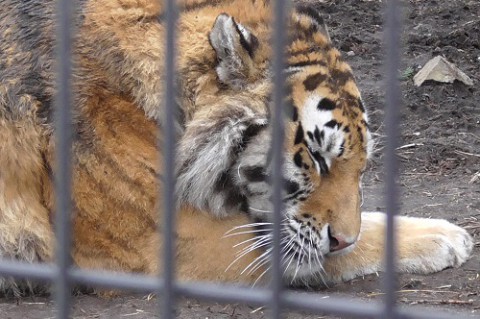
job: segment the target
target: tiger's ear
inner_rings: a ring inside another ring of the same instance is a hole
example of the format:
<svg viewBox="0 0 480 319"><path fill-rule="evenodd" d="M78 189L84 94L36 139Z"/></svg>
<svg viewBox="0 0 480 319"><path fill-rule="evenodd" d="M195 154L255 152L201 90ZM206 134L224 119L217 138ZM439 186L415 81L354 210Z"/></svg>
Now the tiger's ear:
<svg viewBox="0 0 480 319"><path fill-rule="evenodd" d="M254 72L253 59L255 51L258 47L258 39L248 30L243 26L235 21L234 18L226 14L219 14L209 35L210 44L211 44L216 53L218 64L216 68L216 72L220 81L234 89L241 89L247 84L249 76Z"/></svg>

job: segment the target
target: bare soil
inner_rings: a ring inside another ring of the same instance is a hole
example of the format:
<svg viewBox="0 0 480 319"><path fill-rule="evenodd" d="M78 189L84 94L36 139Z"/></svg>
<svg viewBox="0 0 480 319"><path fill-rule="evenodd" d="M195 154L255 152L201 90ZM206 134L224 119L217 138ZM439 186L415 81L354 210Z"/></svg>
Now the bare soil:
<svg viewBox="0 0 480 319"><path fill-rule="evenodd" d="M403 63L398 75L401 80L403 104L401 112L401 147L397 152L402 166L399 181L401 188L401 214L446 219L469 229L477 243L471 259L459 269L449 269L430 276L399 275L398 301L405 307L424 307L454 314L460 313L474 317L480 315L480 80L480 2L476 0L411 0L404 2ZM316 4L320 11L324 13L332 38L354 69L366 103L378 144L365 179L365 210L384 210L383 193L384 189L383 156L382 150L385 144L383 119L385 95L382 82L384 53L382 41L384 34L382 15L383 5L382 1L328 0ZM82 294L74 298L73 318L123 318L142 319L158 317L157 302L144 296L132 295L105 300L92 295ZM192 300L180 299L178 305L178 318L268 318L268 310L237 304L206 304ZM468 87L461 83L446 84L428 83L418 88L413 85L412 77L419 67L436 55L442 55L455 64L474 80L474 86ZM56 312L50 298L37 296L17 300L5 298L0 300L0 318L53 318ZM365 300L381 300L381 274L357 279L316 293L326 297L342 296L355 297ZM332 317L290 312L286 318L332 318Z"/></svg>

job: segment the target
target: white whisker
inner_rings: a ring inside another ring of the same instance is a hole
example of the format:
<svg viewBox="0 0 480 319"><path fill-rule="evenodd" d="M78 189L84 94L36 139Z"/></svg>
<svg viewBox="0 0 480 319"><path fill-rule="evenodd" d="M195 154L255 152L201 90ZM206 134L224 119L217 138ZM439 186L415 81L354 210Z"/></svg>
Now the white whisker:
<svg viewBox="0 0 480 319"><path fill-rule="evenodd" d="M245 225L236 226L226 232L225 235L228 234L233 231L238 229L247 228L253 228L257 226L262 226L273 225L272 223L268 222L256 222L258 223L243 224Z"/></svg>
<svg viewBox="0 0 480 319"><path fill-rule="evenodd" d="M237 170L237 174L239 179L240 184L242 181L242 177L241 179L240 170L242 165L241 162L238 166Z"/></svg>
<svg viewBox="0 0 480 319"><path fill-rule="evenodd" d="M224 235L222 238L226 238L239 235L249 234L262 233L271 231L268 229L255 229L257 230L242 231L234 233L229 233Z"/></svg>
<svg viewBox="0 0 480 319"><path fill-rule="evenodd" d="M303 256L303 252L301 251L300 251L297 261L295 271L293 277L291 281L291 284L293 284L298 273L298 271L300 267L300 262Z"/></svg>
<svg viewBox="0 0 480 319"><path fill-rule="evenodd" d="M273 248L269 248L263 253L257 257L248 265L247 266L242 273L253 267L248 273L252 273L265 264L270 260L270 254ZM263 240L262 239L263 243L259 242L255 243L257 249L266 245L271 244L271 237L269 237L267 242ZM284 245L286 241L287 240L283 238L280 243L280 245ZM252 247L252 244L248 245Z"/></svg>
<svg viewBox="0 0 480 319"><path fill-rule="evenodd" d="M252 286L252 287L256 287L255 286L260 279L271 269L271 266L269 267L263 272L259 276L255 281Z"/></svg>
<svg viewBox="0 0 480 319"><path fill-rule="evenodd" d="M293 253L290 258L288 263L285 268L284 271L283 275L285 275L291 264L294 258L294 257Z"/></svg>
<svg viewBox="0 0 480 319"><path fill-rule="evenodd" d="M290 255L290 253L294 247L293 242L294 241L293 238L285 244L282 248L281 252L286 256Z"/></svg>
<svg viewBox="0 0 480 319"><path fill-rule="evenodd" d="M258 264L254 267L248 272L249 274L254 272L264 265L270 261L270 257L271 257L270 253L272 252L273 248L269 248L269 249L265 251L262 255L256 258L251 264L246 267L244 271L245 271L256 263ZM285 244L286 240L284 239L281 240L280 245L281 245ZM257 260L258 258L258 262Z"/></svg>
<svg viewBox="0 0 480 319"><path fill-rule="evenodd" d="M315 251L316 258L319 268L318 274L320 277L322 281L325 286L325 287L329 287L325 280L323 274L321 273L325 273L325 272L324 268L320 260L320 258L317 249L313 250Z"/></svg>
<svg viewBox="0 0 480 319"><path fill-rule="evenodd" d="M264 210L252 207L252 206L247 207L251 210L258 212L269 213L274 213L270 210Z"/></svg>
<svg viewBox="0 0 480 319"><path fill-rule="evenodd" d="M247 255L258 248L260 247L254 247L256 248L252 248L246 251L241 251L236 254L237 256L229 265L226 269L225 271L228 271L231 267L234 264L239 261L239 260Z"/></svg>
<svg viewBox="0 0 480 319"><path fill-rule="evenodd" d="M267 258L265 259L260 262L253 268L248 272L248 274L252 274L256 271L262 267L267 264L269 264L269 258Z"/></svg>
<svg viewBox="0 0 480 319"><path fill-rule="evenodd" d="M258 263L260 263L263 261L267 260L268 263L268 261L269 253L273 250L271 249L272 248L268 249L263 253L259 256L254 259L249 265L247 265L241 273L242 274L243 274L249 269L253 266L254 266ZM249 274L251 273L250 271Z"/></svg>
<svg viewBox="0 0 480 319"><path fill-rule="evenodd" d="M258 226L273 225L273 223L269 222L258 222L254 223L246 224L242 225L233 227L232 230L233 230L241 228L252 227Z"/></svg>
<svg viewBox="0 0 480 319"><path fill-rule="evenodd" d="M239 260L250 253L251 252L257 249L265 246L269 244L270 240L270 236L263 236L263 238L254 238L258 240L254 242L245 247L236 254L237 256L229 265L226 269L225 271L228 271L234 263L235 264Z"/></svg>
<svg viewBox="0 0 480 319"><path fill-rule="evenodd" d="M298 257L295 270L293 277L291 281L291 283L292 285L295 279L297 274L300 267L300 263L302 258L303 258L303 252L302 245L300 245L300 251L296 253L298 253ZM296 232L296 238L297 236L299 240L300 239L300 235L301 227L299 227ZM292 255L295 256L295 254Z"/></svg>
<svg viewBox="0 0 480 319"><path fill-rule="evenodd" d="M244 256L249 253L257 249L265 246L271 243L271 239L269 238L264 238L266 239L262 239L249 245L244 248L237 253L238 254L241 256Z"/></svg>
<svg viewBox="0 0 480 319"><path fill-rule="evenodd" d="M257 240L268 237L272 237L271 236L270 234L265 234L267 235L258 236L250 238L234 245L233 248L235 248L242 245L252 241Z"/></svg>
<svg viewBox="0 0 480 319"><path fill-rule="evenodd" d="M312 233L313 232L309 231L309 235L308 250L308 262L310 271L312 271L311 254L312 246L313 248L312 241Z"/></svg>

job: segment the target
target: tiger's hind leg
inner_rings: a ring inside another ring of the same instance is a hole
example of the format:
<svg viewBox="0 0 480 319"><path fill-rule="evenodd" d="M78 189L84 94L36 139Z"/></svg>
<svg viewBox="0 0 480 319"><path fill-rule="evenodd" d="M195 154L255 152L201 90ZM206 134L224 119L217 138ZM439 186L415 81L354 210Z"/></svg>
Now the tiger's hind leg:
<svg viewBox="0 0 480 319"><path fill-rule="evenodd" d="M437 272L449 267L458 267L468 259L473 248L473 240L466 230L445 220L408 217L403 216L396 219L397 235L397 272L407 273L426 274ZM385 214L379 213L362 213L362 225L360 238L351 252L342 255L326 257L324 265L327 282L338 282L352 279L356 277L377 272L383 269L382 263L384 254L384 239L386 223Z"/></svg>
<svg viewBox="0 0 480 319"><path fill-rule="evenodd" d="M52 256L53 242L53 232L49 219L49 211L45 206L44 193L48 178L41 152L42 145L44 139L31 122L19 120L13 123L0 118L0 258L6 260L17 260L30 263L50 260ZM17 281L10 278L0 278L0 292L19 296L23 290L33 290L30 282Z"/></svg>

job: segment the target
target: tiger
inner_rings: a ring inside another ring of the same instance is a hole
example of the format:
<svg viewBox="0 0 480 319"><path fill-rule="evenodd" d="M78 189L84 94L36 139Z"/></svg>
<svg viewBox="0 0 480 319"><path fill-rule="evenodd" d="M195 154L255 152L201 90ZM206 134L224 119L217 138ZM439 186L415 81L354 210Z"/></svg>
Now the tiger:
<svg viewBox="0 0 480 319"><path fill-rule="evenodd" d="M272 2L268 0L180 0L177 24L175 126L176 159L175 164L177 211L175 215L175 272L180 280L227 282L243 285L264 284L270 279L269 261L273 247L272 164L271 146L272 134L271 115L275 107L272 96ZM166 18L164 5L158 0L80 0L75 8L72 62L72 237L71 257L75 267L133 273L160 274L163 264L158 256L163 247L163 150L164 137L159 128L165 126L164 87ZM320 13L307 4L294 4L286 21L284 129L284 152L280 247L282 278L288 286L309 287L334 284L382 270L386 219L382 212L361 212L362 192L361 181L374 146L368 116L351 68L334 46ZM30 263L53 263L55 247L55 200L54 179L57 174L55 156L54 98L57 92L55 46L55 8L53 0L0 0L0 258ZM398 216L396 220L398 239L398 272L428 274L463 264L471 254L473 242L467 231L445 220ZM2 287L7 290L17 284L12 280L4 277Z"/></svg>

